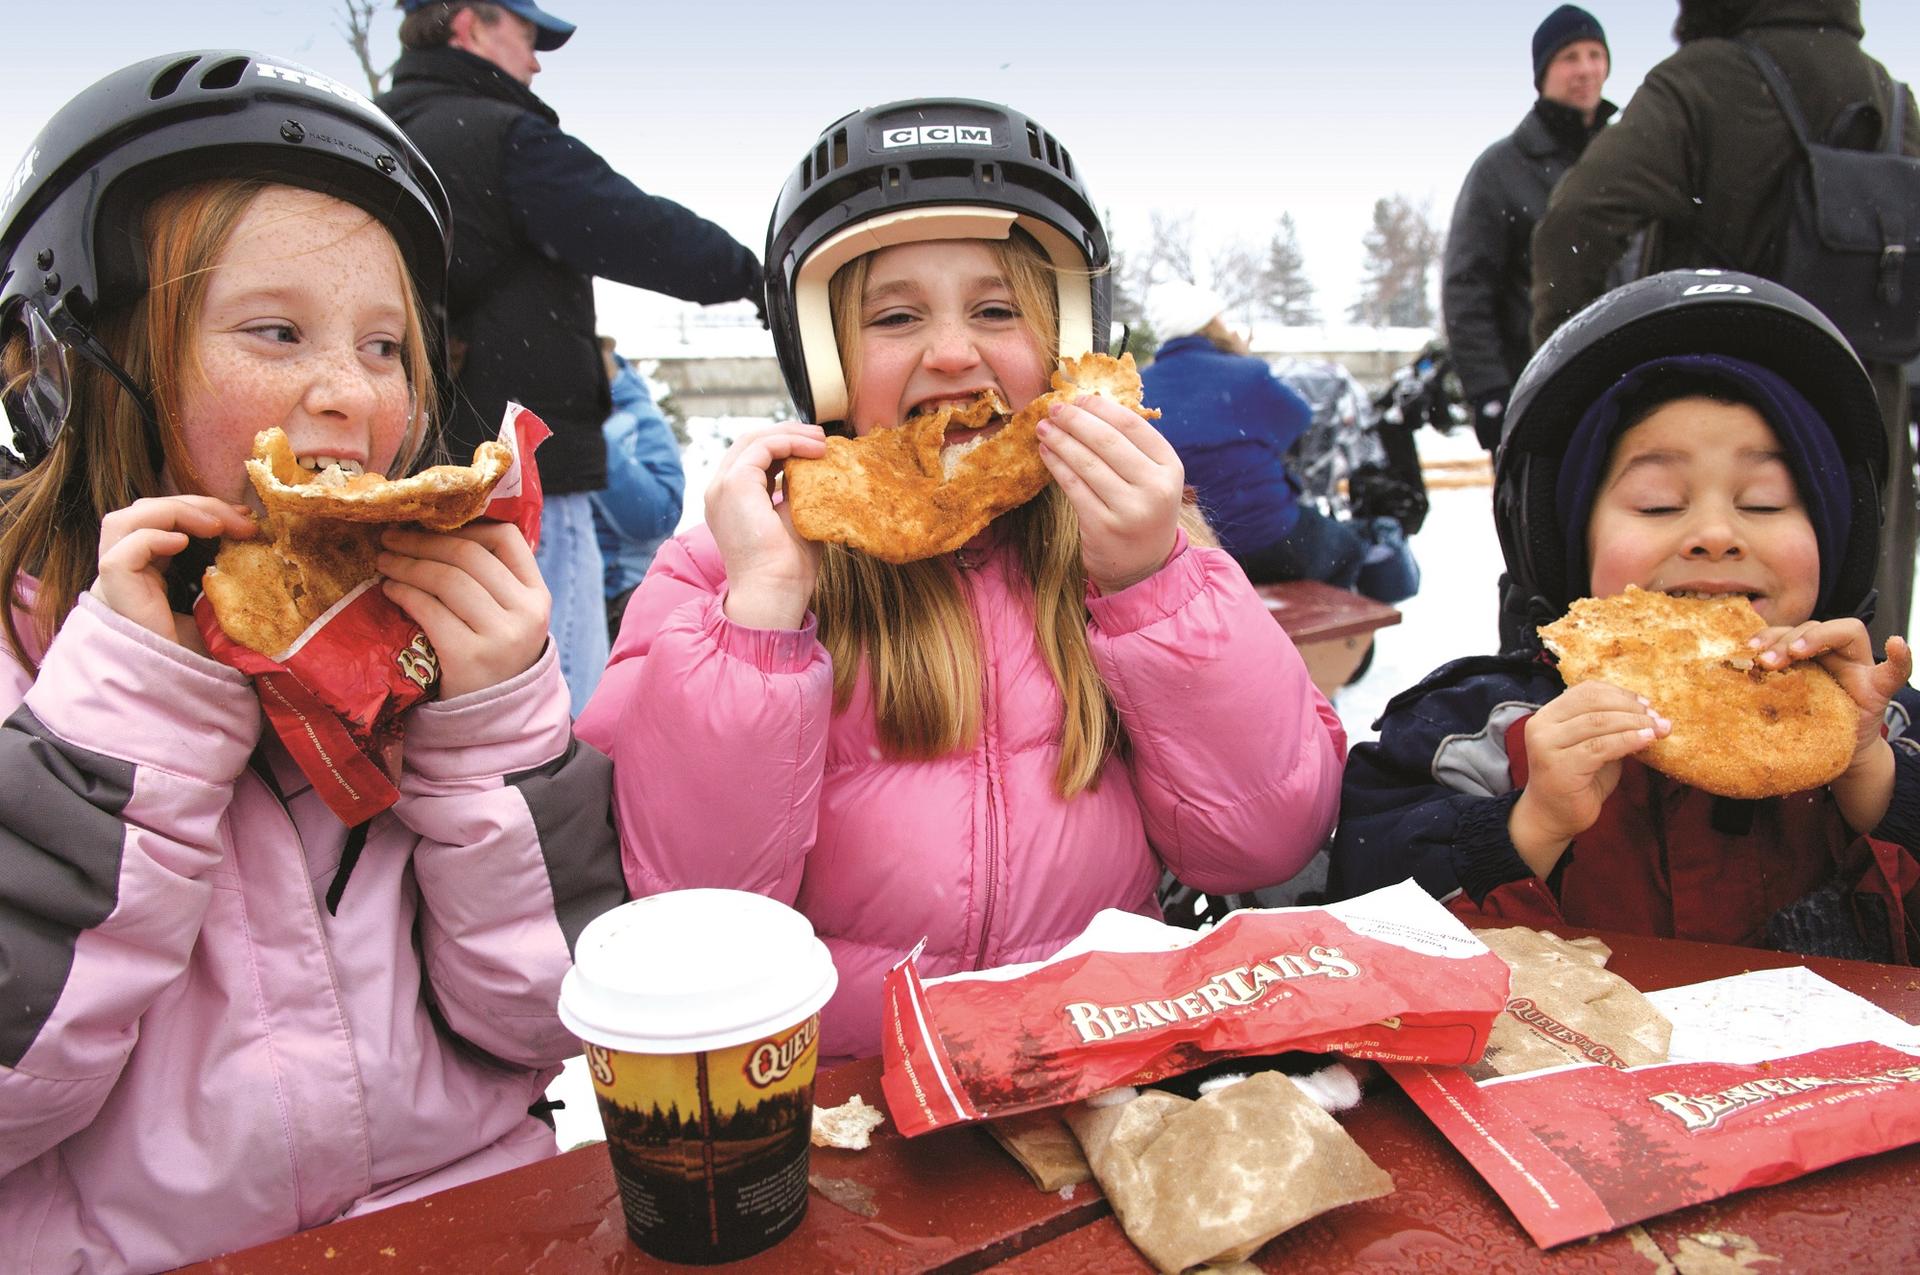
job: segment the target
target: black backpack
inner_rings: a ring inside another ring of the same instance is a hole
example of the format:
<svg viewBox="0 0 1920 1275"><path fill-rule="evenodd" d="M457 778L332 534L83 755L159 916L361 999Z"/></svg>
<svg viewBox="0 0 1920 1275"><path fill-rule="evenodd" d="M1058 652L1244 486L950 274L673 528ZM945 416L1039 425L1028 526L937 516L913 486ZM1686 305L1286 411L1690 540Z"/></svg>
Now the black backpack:
<svg viewBox="0 0 1920 1275"><path fill-rule="evenodd" d="M1878 150L1850 149L1816 140L1778 64L1757 45L1741 40L1741 47L1768 83L1806 158L1778 242L1778 257L1770 276L1811 301L1838 327L1864 361L1904 362L1920 354L1920 159L1901 154L1907 86L1894 84L1891 120L1875 131L1885 138ZM1842 112L1843 124L1873 111L1862 103Z"/></svg>

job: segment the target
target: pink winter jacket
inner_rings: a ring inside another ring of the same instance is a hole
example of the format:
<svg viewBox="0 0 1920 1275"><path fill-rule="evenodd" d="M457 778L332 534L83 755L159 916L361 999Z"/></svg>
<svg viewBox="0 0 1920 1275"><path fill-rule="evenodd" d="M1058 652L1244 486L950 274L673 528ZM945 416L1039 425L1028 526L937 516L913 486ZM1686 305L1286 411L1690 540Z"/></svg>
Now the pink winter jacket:
<svg viewBox="0 0 1920 1275"><path fill-rule="evenodd" d="M607 811L607 760L571 740L567 696L550 649L528 673L490 690L420 707L408 717L400 801L374 820L334 916L322 904L340 863L346 832L263 727L258 700L243 676L151 634L83 595L31 680L8 655L0 669L0 973L0 1268L10 1273L161 1271L553 1154L554 1134L527 1113L563 1060L579 1049L555 1017L555 1000L574 937L589 918L624 898Z"/></svg>
<svg viewBox="0 0 1920 1275"><path fill-rule="evenodd" d="M1054 953L1104 907L1157 915L1155 890L1163 863L1185 882L1211 892L1241 891L1289 879L1327 838L1335 816L1345 740L1335 713L1312 685L1299 655L1226 553L1185 546L1157 574L1119 593L1090 598L1092 653L1126 728L1128 752L1109 761L1096 789L1063 801L1053 784L1063 704L1034 639L1029 594L1011 550L991 549L961 576L983 632L986 659L982 738L969 750L928 762L895 762L881 757L865 672L845 713L833 713L830 658L812 629L755 631L723 616L724 566L704 526L666 543L629 607L606 674L576 729L615 760L615 811L629 884L636 895L703 885L747 889L791 903L807 915L835 957L840 985L823 1018L822 1053L843 1058L878 1052L881 976L924 936L921 970L932 975L1031 960Z"/></svg>

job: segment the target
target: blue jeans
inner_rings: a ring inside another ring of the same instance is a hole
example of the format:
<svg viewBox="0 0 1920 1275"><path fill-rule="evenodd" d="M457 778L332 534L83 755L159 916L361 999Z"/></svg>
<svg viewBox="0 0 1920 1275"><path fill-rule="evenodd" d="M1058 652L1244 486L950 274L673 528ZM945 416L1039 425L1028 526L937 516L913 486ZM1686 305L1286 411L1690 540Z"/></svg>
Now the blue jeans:
<svg viewBox="0 0 1920 1275"><path fill-rule="evenodd" d="M590 492L546 496L543 504L540 542L535 554L537 565L552 596L550 629L576 718L581 712L604 671L609 652L604 595L604 565L595 530Z"/></svg>
<svg viewBox="0 0 1920 1275"><path fill-rule="evenodd" d="M1312 509L1301 508L1295 526L1284 539L1260 549L1234 554L1251 581L1256 584L1306 579L1316 580L1351 590L1357 584L1367 544L1350 523L1328 518Z"/></svg>

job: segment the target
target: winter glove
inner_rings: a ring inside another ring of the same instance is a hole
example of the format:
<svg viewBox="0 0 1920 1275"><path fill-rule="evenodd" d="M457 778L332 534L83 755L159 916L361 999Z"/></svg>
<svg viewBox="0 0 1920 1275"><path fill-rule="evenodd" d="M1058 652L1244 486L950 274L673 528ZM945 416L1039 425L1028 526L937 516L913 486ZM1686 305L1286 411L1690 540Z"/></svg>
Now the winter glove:
<svg viewBox="0 0 1920 1275"><path fill-rule="evenodd" d="M1470 401L1474 429L1479 441L1490 452L1498 448L1504 423L1504 414L1508 391L1503 389L1492 394L1474 397Z"/></svg>

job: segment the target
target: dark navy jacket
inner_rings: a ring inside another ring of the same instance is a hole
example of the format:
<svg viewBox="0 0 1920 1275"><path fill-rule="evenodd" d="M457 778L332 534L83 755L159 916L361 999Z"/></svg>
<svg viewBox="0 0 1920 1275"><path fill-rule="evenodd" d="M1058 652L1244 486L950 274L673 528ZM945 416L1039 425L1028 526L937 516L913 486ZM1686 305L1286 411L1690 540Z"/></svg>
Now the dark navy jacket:
<svg viewBox="0 0 1920 1275"><path fill-rule="evenodd" d="M517 401L538 413L555 434L537 453L543 485L550 495L589 491L605 486L607 461L601 426L612 407L598 345L592 279L599 277L705 304L756 296L760 288L757 258L725 231L672 201L647 194L561 128L552 108L485 59L450 47L405 51L379 104L404 128L446 185L454 216L448 318L459 362L455 400L445 412L449 442L456 459L467 460L478 441L495 436L506 401Z"/></svg>
<svg viewBox="0 0 1920 1275"><path fill-rule="evenodd" d="M1838 874L1867 874L1867 858L1895 859L1920 846L1920 745L1912 728L1920 692L1902 689L1887 710L1887 727L1896 762L1895 792L1888 814L1868 840L1850 832L1826 788L1754 802L1733 802L1687 787L1629 758L1598 822L1574 841L1547 883L1538 881L1507 837L1507 818L1526 782L1525 721L1565 688L1556 670L1545 662L1510 656L1455 660L1389 702L1379 721L1380 739L1355 745L1348 757L1328 883L1335 898L1357 894L1410 878L1462 915L1583 926L1735 944L1777 946L1778 916Z"/></svg>
<svg viewBox="0 0 1920 1275"><path fill-rule="evenodd" d="M1292 532L1299 515L1297 495L1285 467L1286 452L1310 425L1311 409L1302 397L1278 380L1262 359L1219 351L1202 335L1179 337L1160 346L1153 363L1142 372L1145 403L1162 411L1157 425L1179 455L1202 508L1225 548L1236 555L1253 553L1274 545Z"/></svg>
<svg viewBox="0 0 1920 1275"><path fill-rule="evenodd" d="M1546 210L1553 189L1580 158L1588 142L1616 111L1613 103L1602 101L1590 127L1573 108L1540 98L1510 135L1491 144L1472 165L1454 205L1443 260L1441 297L1446 336L1463 391L1470 400L1506 399L1531 353L1531 239L1535 225ZM1623 267L1611 281L1624 284L1632 275Z"/></svg>

